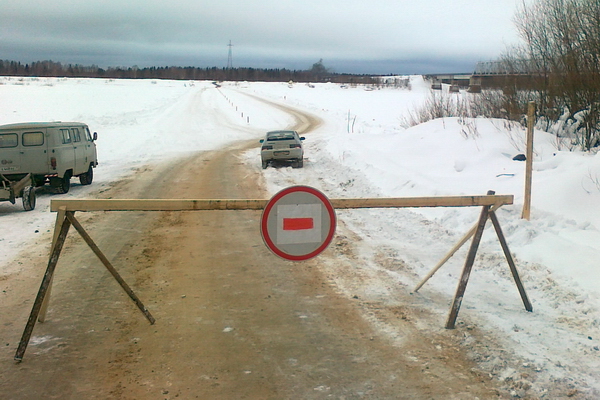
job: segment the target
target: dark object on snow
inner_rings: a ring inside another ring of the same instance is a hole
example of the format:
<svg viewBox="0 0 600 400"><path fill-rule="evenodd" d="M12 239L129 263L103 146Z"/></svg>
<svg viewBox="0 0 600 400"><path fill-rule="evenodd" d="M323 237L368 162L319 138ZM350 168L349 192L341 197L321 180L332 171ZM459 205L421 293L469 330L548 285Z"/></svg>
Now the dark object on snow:
<svg viewBox="0 0 600 400"><path fill-rule="evenodd" d="M514 157L513 156L513 160L518 161L526 161L526 155L522 154L519 154Z"/></svg>

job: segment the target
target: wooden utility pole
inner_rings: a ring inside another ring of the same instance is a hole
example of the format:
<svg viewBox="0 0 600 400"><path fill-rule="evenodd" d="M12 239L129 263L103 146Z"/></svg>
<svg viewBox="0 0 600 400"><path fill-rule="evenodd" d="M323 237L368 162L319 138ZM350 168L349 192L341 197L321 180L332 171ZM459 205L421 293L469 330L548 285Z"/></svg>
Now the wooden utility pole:
<svg viewBox="0 0 600 400"><path fill-rule="evenodd" d="M524 198L524 202L522 214L522 219L530 219L531 200L532 182L533 151L534 130L535 122L536 104L532 101L528 104L527 127L527 131L526 168L525 191Z"/></svg>

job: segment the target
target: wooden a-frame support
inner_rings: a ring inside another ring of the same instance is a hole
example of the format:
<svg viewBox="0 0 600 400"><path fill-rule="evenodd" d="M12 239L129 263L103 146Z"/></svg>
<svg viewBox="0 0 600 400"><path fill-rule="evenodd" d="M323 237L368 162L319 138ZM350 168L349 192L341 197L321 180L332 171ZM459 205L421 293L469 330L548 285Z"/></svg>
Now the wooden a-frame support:
<svg viewBox="0 0 600 400"><path fill-rule="evenodd" d="M422 281L415 287L414 292L417 292L472 236L473 238L452 304L445 328L448 329L454 329L458 314L474 262L487 220L490 219L493 225L519 292L525 308L528 311L532 313L533 309L520 278L500 225L495 212L500 206L494 206L486 205L482 207L481 214L477 224L466 233L459 241ZM493 195L494 191L489 191L487 195Z"/></svg>
<svg viewBox="0 0 600 400"><path fill-rule="evenodd" d="M190 199L186 200L164 199L100 199L96 200L51 200L51 211L57 212L54 234L48 265L16 353L15 360L21 362L37 320L44 322L50 294L54 272L68 232L72 225L150 322L154 324L155 320L139 299L118 273L74 216L76 211L184 211L217 210L263 210L268 200L228 200ZM519 277L494 211L506 204L513 204L513 195L496 195L490 190L486 196L453 196L394 198L330 199L335 209L384 208L454 207L482 206L483 208L478 224L470 230L427 277L416 287L415 292L471 237L475 236L468 256L446 328L453 328L479 244L487 219L491 219L518 287L526 309L532 312L532 308Z"/></svg>
<svg viewBox="0 0 600 400"><path fill-rule="evenodd" d="M73 226L80 235L100 260L145 316L151 324L155 324L155 319L146 308L141 301L116 270L94 242L74 216L75 211L68 211L63 207L58 211L54 237L47 269L45 273L21 339L14 358L18 362L22 361L23 356L31 337L37 319L43 322L48 302L50 288L56 266L70 227Z"/></svg>

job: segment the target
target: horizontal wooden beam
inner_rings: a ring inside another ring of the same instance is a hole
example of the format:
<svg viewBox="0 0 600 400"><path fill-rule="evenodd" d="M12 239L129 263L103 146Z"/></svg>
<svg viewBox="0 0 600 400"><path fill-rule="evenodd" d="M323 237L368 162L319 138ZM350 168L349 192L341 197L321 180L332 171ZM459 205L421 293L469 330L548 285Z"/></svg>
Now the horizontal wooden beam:
<svg viewBox="0 0 600 400"><path fill-rule="evenodd" d="M68 200L51 200L51 211L56 212L61 207L65 207L66 211L187 211L210 210L263 210L269 200L245 199L231 199L227 200L209 199L70 199ZM332 199L330 200L334 208L339 209L374 208L408 208L431 207L453 207L502 205L513 204L514 195L483 195L481 196L447 196L425 197L389 198Z"/></svg>
<svg viewBox="0 0 600 400"><path fill-rule="evenodd" d="M385 198L344 199L330 199L333 206L338 209L371 208L410 208L433 207L455 207L504 205L513 204L514 195L482 195L480 196L445 196L423 197Z"/></svg>
<svg viewBox="0 0 600 400"><path fill-rule="evenodd" d="M67 211L186 211L209 210L263 210L267 203L267 200L230 200L208 199L98 199L84 199L78 200L75 199L71 200L51 200L51 211L57 211L61 206L65 206Z"/></svg>

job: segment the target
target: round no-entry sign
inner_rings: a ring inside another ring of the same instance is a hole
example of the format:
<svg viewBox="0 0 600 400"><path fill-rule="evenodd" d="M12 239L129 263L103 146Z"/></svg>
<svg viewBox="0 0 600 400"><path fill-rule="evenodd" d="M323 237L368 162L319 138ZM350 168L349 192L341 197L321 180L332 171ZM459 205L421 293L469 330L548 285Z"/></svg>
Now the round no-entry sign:
<svg viewBox="0 0 600 400"><path fill-rule="evenodd" d="M293 186L282 190L271 198L263 211L261 219L261 234L266 245L273 253L285 259L295 261L301 261L310 259L321 253L330 243L335 232L336 223L335 210L325 195L316 189L306 186Z"/></svg>

